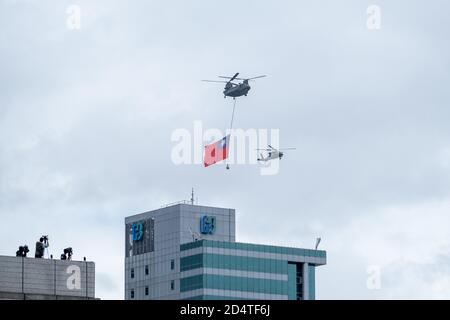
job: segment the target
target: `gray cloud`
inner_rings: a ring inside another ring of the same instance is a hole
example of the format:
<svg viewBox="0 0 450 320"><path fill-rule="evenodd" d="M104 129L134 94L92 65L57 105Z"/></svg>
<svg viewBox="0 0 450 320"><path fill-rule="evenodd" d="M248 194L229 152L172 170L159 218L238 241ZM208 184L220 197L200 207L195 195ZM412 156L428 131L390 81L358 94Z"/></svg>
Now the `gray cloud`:
<svg viewBox="0 0 450 320"><path fill-rule="evenodd" d="M207 1L177 1L128 3L124 1L77 1L82 10L82 30L70 31L65 26L68 1L39 3L19 1L0 1L0 215L0 254L12 254L22 242L32 243L43 233L50 233L55 254L70 243L81 258L84 254L97 262L98 275L97 292L101 298L123 298L123 217L188 197L193 185L202 204L237 208L238 240L313 247L316 235L323 235L323 248L328 250L329 264L318 271L318 298L423 298L406 276L397 281L388 280L382 290L375 292L366 290L367 265L380 264L388 277L410 273L421 279L426 268L409 268L409 263L440 266L438 260L450 243L448 232L440 227L448 222L442 211L450 200L449 92L449 52L446 2L377 1L382 9L382 30L372 33L365 28L367 1L321 2L229 1L226 6ZM280 128L281 144L298 148L283 159L279 176L261 177L256 166L235 166L228 172L222 167L174 166L170 159L172 130L179 128L192 129L194 120L201 119L205 127L226 129L231 113L231 101L222 98L221 87L198 80L239 71L245 75L269 74L268 78L255 83L249 96L237 102L236 125L243 128ZM449 298L447 291L423 280L419 288L433 298ZM424 256L401 255L425 241ZM395 229L386 228L392 208L396 208ZM398 241L398 245L388 246L383 239ZM448 269L442 269L442 275L448 277Z"/></svg>

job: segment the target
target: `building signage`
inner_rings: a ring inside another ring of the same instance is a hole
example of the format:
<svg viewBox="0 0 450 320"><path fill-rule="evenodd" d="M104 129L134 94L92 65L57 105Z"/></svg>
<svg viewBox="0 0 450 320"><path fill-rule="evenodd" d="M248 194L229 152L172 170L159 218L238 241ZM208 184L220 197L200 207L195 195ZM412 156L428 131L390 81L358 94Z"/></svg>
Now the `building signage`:
<svg viewBox="0 0 450 320"><path fill-rule="evenodd" d="M203 234L212 234L215 232L216 226L216 217L212 216L202 216L200 220L200 232Z"/></svg>
<svg viewBox="0 0 450 320"><path fill-rule="evenodd" d="M132 239L133 241L137 241L142 240L144 232L144 228L142 223L134 223L132 226Z"/></svg>

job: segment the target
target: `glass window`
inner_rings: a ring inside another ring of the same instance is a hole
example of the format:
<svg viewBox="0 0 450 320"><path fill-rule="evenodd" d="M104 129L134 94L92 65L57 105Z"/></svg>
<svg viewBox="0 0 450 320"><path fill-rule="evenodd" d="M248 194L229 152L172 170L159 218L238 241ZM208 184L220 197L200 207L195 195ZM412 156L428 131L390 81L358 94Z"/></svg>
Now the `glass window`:
<svg viewBox="0 0 450 320"><path fill-rule="evenodd" d="M219 267L222 269L230 269L230 256L222 255L222 259L221 263Z"/></svg>
<svg viewBox="0 0 450 320"><path fill-rule="evenodd" d="M248 271L250 267L249 268L250 258L248 257L241 257L241 270L246 271Z"/></svg>
<svg viewBox="0 0 450 320"><path fill-rule="evenodd" d="M149 267L147 264L145 267L145 275L149 275Z"/></svg>
<svg viewBox="0 0 450 320"><path fill-rule="evenodd" d="M242 291L242 278L238 277L240 278L235 277L237 278L235 284L235 290L238 291Z"/></svg>
<svg viewBox="0 0 450 320"><path fill-rule="evenodd" d="M225 290L226 288L229 284L229 278L231 277L223 276L219 276L217 275L215 279L216 283L216 287L221 288L219 289Z"/></svg>
<svg viewBox="0 0 450 320"><path fill-rule="evenodd" d="M134 299L134 290L133 288L130 292L130 298L133 299Z"/></svg>
<svg viewBox="0 0 450 320"><path fill-rule="evenodd" d="M249 282L253 280L250 278L245 278L247 277L243 278L242 286L242 290L245 291L249 291Z"/></svg>
<svg viewBox="0 0 450 320"><path fill-rule="evenodd" d="M247 291L254 292L255 290L255 279L249 278L248 280L247 287Z"/></svg>
<svg viewBox="0 0 450 320"><path fill-rule="evenodd" d="M262 280L258 279L257 278L254 282L254 286L253 284L254 290L256 292L261 292L261 287L260 285Z"/></svg>
<svg viewBox="0 0 450 320"><path fill-rule="evenodd" d="M252 264L252 258L250 257L243 257L242 260L242 270L247 271L251 271L252 269L251 262Z"/></svg>
<svg viewBox="0 0 450 320"><path fill-rule="evenodd" d="M264 259L264 272L270 272L270 260L268 259Z"/></svg>
<svg viewBox="0 0 450 320"><path fill-rule="evenodd" d="M148 296L149 294L149 288L147 285L145 288L145 296Z"/></svg>
<svg viewBox="0 0 450 320"><path fill-rule="evenodd" d="M175 289L175 281L173 280L171 280L171 286L170 284L171 290L173 290Z"/></svg>
<svg viewBox="0 0 450 320"><path fill-rule="evenodd" d="M271 273L275 273L276 271L276 267L277 261L275 260L271 260L271 264L270 271Z"/></svg>
<svg viewBox="0 0 450 320"><path fill-rule="evenodd" d="M174 270L175 268L175 262L173 258L171 261L171 270Z"/></svg>
<svg viewBox="0 0 450 320"><path fill-rule="evenodd" d="M281 291L282 289L281 293L283 294L287 294L288 292L288 283L287 281L283 281L282 283L281 281Z"/></svg>
<svg viewBox="0 0 450 320"><path fill-rule="evenodd" d="M252 271L259 272L263 272L263 268L262 261L264 261L260 258L258 257L254 257L252 258L253 262L253 264L254 270Z"/></svg>
<svg viewBox="0 0 450 320"><path fill-rule="evenodd" d="M225 289L223 290L230 290L232 289L231 286L232 279L235 278L231 276L231 277L224 276L222 281L224 282L223 288Z"/></svg>
<svg viewBox="0 0 450 320"><path fill-rule="evenodd" d="M130 273L131 279L134 279L134 268L131 268L131 275ZM134 293L133 294L134 296Z"/></svg>
<svg viewBox="0 0 450 320"><path fill-rule="evenodd" d="M271 282L272 281L268 280L263 281L265 282L265 290L264 288L265 292L267 292L268 293L272 291L270 291L271 289Z"/></svg>
<svg viewBox="0 0 450 320"><path fill-rule="evenodd" d="M238 256L237 259L237 269L245 271L247 267L248 263L248 258L244 256Z"/></svg>
<svg viewBox="0 0 450 320"><path fill-rule="evenodd" d="M237 286L239 278L237 277L231 277L231 290L233 290L233 291L237 289Z"/></svg>
<svg viewBox="0 0 450 320"><path fill-rule="evenodd" d="M219 266L219 255L215 254L213 256L213 267L216 268Z"/></svg>

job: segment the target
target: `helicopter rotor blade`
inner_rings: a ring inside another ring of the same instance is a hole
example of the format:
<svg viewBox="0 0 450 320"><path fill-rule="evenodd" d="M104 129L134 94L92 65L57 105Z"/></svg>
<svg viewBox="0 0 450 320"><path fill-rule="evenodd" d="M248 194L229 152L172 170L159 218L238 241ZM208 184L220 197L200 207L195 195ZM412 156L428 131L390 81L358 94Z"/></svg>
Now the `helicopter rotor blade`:
<svg viewBox="0 0 450 320"><path fill-rule="evenodd" d="M240 73L236 73L231 79L230 82L236 79L239 74Z"/></svg>
<svg viewBox="0 0 450 320"><path fill-rule="evenodd" d="M247 80L242 78L239 78L235 77L237 78L222 76L218 76L219 78L230 79L234 79L229 81L238 80Z"/></svg>
<svg viewBox="0 0 450 320"><path fill-rule="evenodd" d="M246 79L242 79L245 80L252 80L266 77L266 75L263 75L259 76Z"/></svg>
<svg viewBox="0 0 450 320"><path fill-rule="evenodd" d="M259 76L250 78L243 78L233 77L219 76L219 78L230 79L234 79L229 81L231 81L235 80L246 81L253 80L261 78L268 77L265 75L261 75L263 76Z"/></svg>
<svg viewBox="0 0 450 320"><path fill-rule="evenodd" d="M237 73L232 77L222 76L218 76L219 78L230 79L229 82L231 82L235 80L235 79L239 79L236 77L240 74L238 73Z"/></svg>
<svg viewBox="0 0 450 320"><path fill-rule="evenodd" d="M228 81L224 81L212 80L201 80L202 82L206 82L221 83L228 83Z"/></svg>

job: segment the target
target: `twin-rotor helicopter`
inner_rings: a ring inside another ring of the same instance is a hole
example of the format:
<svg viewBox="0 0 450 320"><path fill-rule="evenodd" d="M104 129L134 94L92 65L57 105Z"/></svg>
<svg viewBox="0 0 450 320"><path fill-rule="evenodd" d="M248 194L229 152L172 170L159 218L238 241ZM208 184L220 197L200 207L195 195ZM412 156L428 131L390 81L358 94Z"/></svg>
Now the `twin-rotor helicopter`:
<svg viewBox="0 0 450 320"><path fill-rule="evenodd" d="M236 73L233 77L219 76L219 78L228 79L228 81L220 80L203 80L201 81L208 82L221 83L225 83L225 87L223 92L224 98L229 97L235 98L243 96L247 96L248 93L251 88L248 82L256 79L266 77L266 75L259 76L245 79L243 78L238 78L239 73ZM234 83L235 80L242 81L241 83Z"/></svg>

